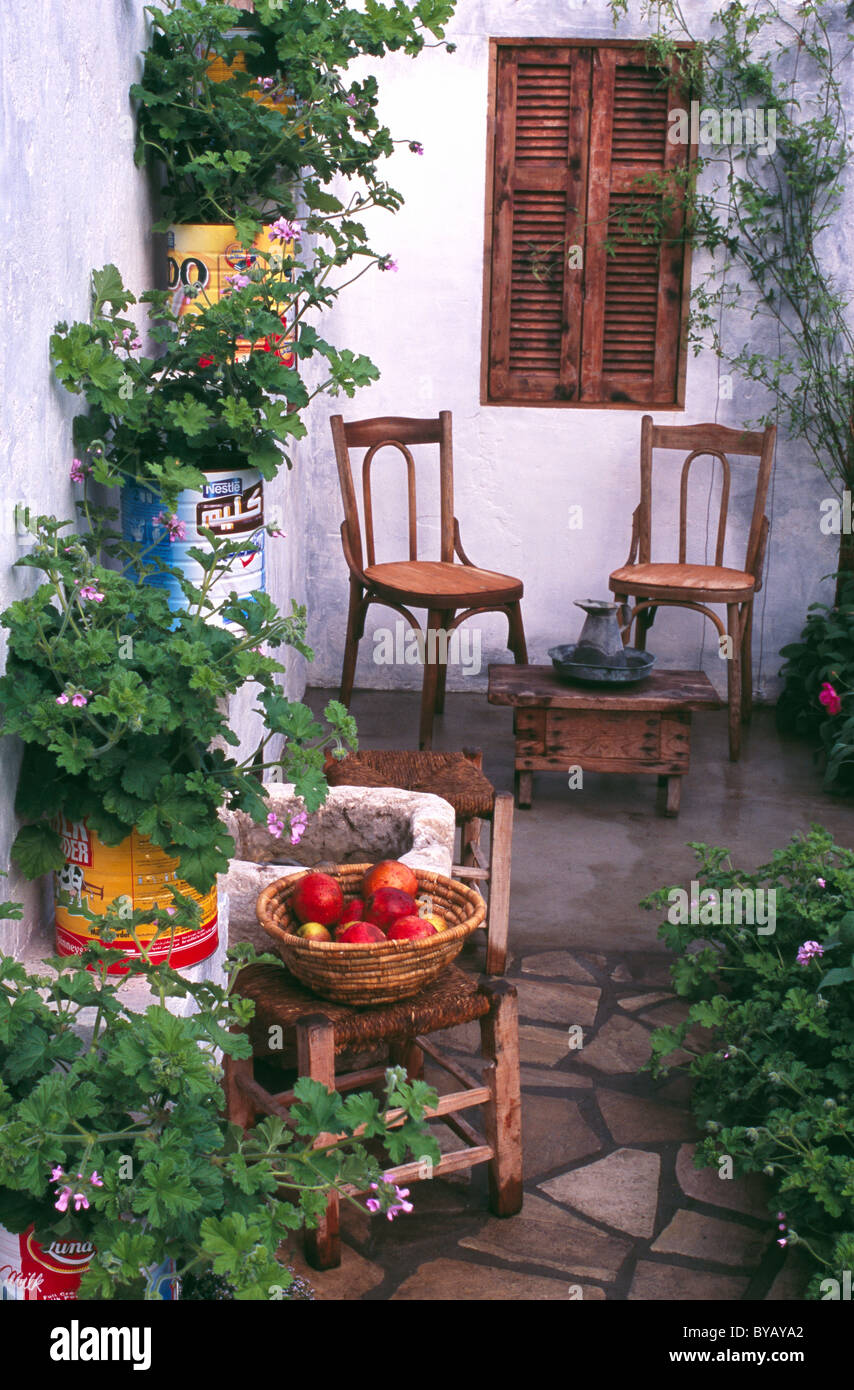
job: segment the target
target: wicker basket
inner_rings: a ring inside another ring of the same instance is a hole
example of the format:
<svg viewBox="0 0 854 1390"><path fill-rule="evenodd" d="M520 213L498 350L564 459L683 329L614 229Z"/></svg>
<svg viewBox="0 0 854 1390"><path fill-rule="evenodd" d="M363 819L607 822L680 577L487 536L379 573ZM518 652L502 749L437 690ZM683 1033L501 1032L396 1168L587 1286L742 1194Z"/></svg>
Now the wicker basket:
<svg viewBox="0 0 854 1390"><path fill-rule="evenodd" d="M274 881L259 895L256 910L261 927L274 941L276 950L293 975L321 998L343 1003L367 1006L391 1003L416 994L439 975L460 952L467 936L484 922L485 904L481 895L470 887L431 871L415 869L419 894L430 894L436 911L450 923L445 930L433 936L413 941L390 941L364 944L317 941L296 936L293 929L298 923L289 901L303 874ZM328 872L339 881L346 903L361 895L362 879L371 864L331 866Z"/></svg>

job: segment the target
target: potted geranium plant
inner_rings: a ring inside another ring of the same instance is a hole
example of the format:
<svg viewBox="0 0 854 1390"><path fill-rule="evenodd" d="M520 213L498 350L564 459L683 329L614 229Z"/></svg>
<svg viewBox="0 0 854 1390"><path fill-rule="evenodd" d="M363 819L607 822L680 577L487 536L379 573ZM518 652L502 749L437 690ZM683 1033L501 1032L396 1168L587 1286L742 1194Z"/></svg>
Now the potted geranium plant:
<svg viewBox="0 0 854 1390"><path fill-rule="evenodd" d="M385 1094L333 1095L309 1077L296 1081L295 1129L273 1116L246 1133L224 1119L219 1054L249 1055L247 1036L228 1030L247 1023L254 1006L235 992L236 972L255 957L251 947L240 946L229 959L226 986L191 984L165 964L153 965L141 940L141 953L131 970L146 977L156 1002L142 1013L127 1006L127 991L107 974L115 951L93 946L78 961L51 959L37 976L10 958L0 958L0 1086L4 1099L0 1125L0 1236L6 1248L3 1298L72 1297L95 1299L207 1298L278 1299L294 1296L291 1271L276 1256L283 1241L304 1222L312 1226L334 1188L351 1201L375 1183L369 1209L392 1215L411 1209L405 1193L383 1178L379 1161L368 1153L360 1137L381 1140L393 1166L407 1156L439 1158L437 1145L424 1124L424 1107L437 1104L436 1093L395 1067L387 1070ZM166 1001L190 994L197 1008L191 1016L176 1016ZM50 1291L43 1284L59 1276L62 1289ZM15 915L15 904L2 904L0 915ZM390 1125L384 1116L391 1107L400 1113ZM282 1201L280 1186L288 1187L294 1200Z"/></svg>
<svg viewBox="0 0 854 1390"><path fill-rule="evenodd" d="M4 731L25 741L15 809L25 822L13 843L12 859L27 877L59 872L60 904L73 918L59 935L65 953L99 937L99 922L109 901L123 897L126 914L140 896L153 923L161 910L176 910L172 888L201 900L203 922L180 920L184 931L208 930L204 945L216 939L210 896L218 873L227 869L233 844L218 814L225 805L241 809L262 823L270 814L259 779L270 766L294 786L308 813L325 800L324 753L332 743L341 751L355 744L355 724L336 701L326 706L327 731L304 705L286 700L274 677L285 669L268 650L290 646L311 657L304 640L304 611L283 618L266 595L211 597L237 544L208 535L209 550L196 556L205 577L198 588L175 572L185 605L176 612L162 591L128 576L127 567L145 571L145 553L140 546L122 546L130 555L123 570L99 564L102 528L78 535L54 518L38 517L32 525L35 547L17 564L40 571L44 580L32 595L12 603L0 616L9 634L6 673L0 682ZM240 740L228 724L227 697L252 681L265 731L257 749L240 760L228 753ZM92 856L121 845L139 861L149 855L141 885L116 890L111 868L95 879ZM268 749L278 735L284 748L271 758Z"/></svg>

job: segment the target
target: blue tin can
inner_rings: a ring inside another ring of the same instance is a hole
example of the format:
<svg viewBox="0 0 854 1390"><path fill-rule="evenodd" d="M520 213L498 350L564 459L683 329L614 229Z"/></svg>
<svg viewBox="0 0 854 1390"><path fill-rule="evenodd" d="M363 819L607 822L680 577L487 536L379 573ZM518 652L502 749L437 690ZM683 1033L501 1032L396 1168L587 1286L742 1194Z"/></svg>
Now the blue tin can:
<svg viewBox="0 0 854 1390"><path fill-rule="evenodd" d="M234 592L240 599L265 588L265 545L263 480L257 469L246 468L206 469L204 488L180 491L175 516L183 526L184 538L171 540L168 527L160 520L165 510L161 498L149 488L133 483L122 489L122 533L125 540L145 546L144 561L158 560L179 571L193 586L200 587L204 579L204 568L189 554L192 549L210 550L210 544L201 533L203 528L227 539L244 543L231 560L228 570L210 585L209 596L216 606ZM173 611L188 604L177 577L163 572L150 575L147 582L163 589ZM209 621L223 625L218 614Z"/></svg>

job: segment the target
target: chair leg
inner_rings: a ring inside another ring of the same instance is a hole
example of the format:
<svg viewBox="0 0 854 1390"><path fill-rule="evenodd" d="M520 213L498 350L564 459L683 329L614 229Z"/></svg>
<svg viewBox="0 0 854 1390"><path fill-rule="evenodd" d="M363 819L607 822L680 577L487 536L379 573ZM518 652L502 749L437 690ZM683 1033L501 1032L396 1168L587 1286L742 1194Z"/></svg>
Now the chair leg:
<svg viewBox="0 0 854 1390"><path fill-rule="evenodd" d="M488 975L503 975L506 968L509 927L511 858L513 815L513 798L509 792L496 793L491 828L489 898L487 924L487 947L486 970Z"/></svg>
<svg viewBox="0 0 854 1390"><path fill-rule="evenodd" d="M482 1050L485 1061L484 1082L491 1094L484 1108L484 1121L487 1141L493 1149L494 1158L488 1164L489 1208L496 1216L510 1216L519 1212L523 1201L522 1178L521 1105L518 1035L518 1008L516 990L508 980L482 980L482 986L490 998L490 1011L481 1021Z"/></svg>
<svg viewBox="0 0 854 1390"><path fill-rule="evenodd" d="M437 674L435 713L440 714L444 712L446 684L448 664L448 650L446 645L445 652L445 660L440 663ZM454 611L445 614L443 626L449 626L453 620Z"/></svg>
<svg viewBox="0 0 854 1390"><path fill-rule="evenodd" d="M646 651L647 634L653 623L656 610L652 608L647 608L638 617L635 624L635 648L640 651ZM638 598L635 605L646 601L642 598Z"/></svg>
<svg viewBox="0 0 854 1390"><path fill-rule="evenodd" d="M358 614L362 596L361 586L351 577L350 584L350 594L340 695L340 701L349 709L351 701L357 659L359 639L357 632Z"/></svg>
<svg viewBox="0 0 854 1390"><path fill-rule="evenodd" d="M521 604L517 601L508 606L508 619L509 625L508 646L513 655L516 664L527 664L528 660L527 649L521 610Z"/></svg>
<svg viewBox="0 0 854 1390"><path fill-rule="evenodd" d="M443 627L443 614L441 610L429 610L425 635L424 667L419 737L419 749L431 749L434 712L436 705L439 666L436 659L438 655L438 643L435 636L431 637L431 633L437 633Z"/></svg>
<svg viewBox="0 0 854 1390"><path fill-rule="evenodd" d="M255 1123L256 1113L254 1105L238 1085L238 1078L243 1077L252 1081L254 1074L254 1058L235 1058L223 1055L223 1084L226 1100L226 1114L229 1122L240 1125L245 1131Z"/></svg>
<svg viewBox="0 0 854 1390"><path fill-rule="evenodd" d="M742 699L741 714L743 723L750 723L753 709L752 631L753 621L753 605L752 601L745 606L742 645Z"/></svg>
<svg viewBox="0 0 854 1390"><path fill-rule="evenodd" d="M741 635L739 621L739 604L727 604L727 632L731 639L732 655L728 662L728 704L729 750L730 760L734 762L739 760L741 748L741 683L742 679L741 664Z"/></svg>
<svg viewBox="0 0 854 1390"><path fill-rule="evenodd" d="M424 1054L414 1038L393 1039L389 1047L389 1059L390 1065L404 1067L410 1080L422 1080L424 1075Z"/></svg>
<svg viewBox="0 0 854 1390"><path fill-rule="evenodd" d="M335 1084L335 1054L334 1027L327 1016L318 1013L300 1018L296 1027L299 1074L312 1077L332 1090ZM305 1231L305 1253L308 1264L317 1271L338 1267L341 1263L339 1197L336 1191L328 1197L326 1211L315 1229ZM330 1137L322 1135L315 1141L319 1145Z"/></svg>

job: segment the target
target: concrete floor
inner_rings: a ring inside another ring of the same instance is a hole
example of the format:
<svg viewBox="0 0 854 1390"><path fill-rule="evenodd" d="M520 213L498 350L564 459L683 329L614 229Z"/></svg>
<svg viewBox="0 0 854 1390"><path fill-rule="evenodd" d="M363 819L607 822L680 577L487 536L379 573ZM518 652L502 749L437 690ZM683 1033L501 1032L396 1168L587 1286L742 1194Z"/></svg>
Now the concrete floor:
<svg viewBox="0 0 854 1390"><path fill-rule="evenodd" d="M727 754L726 711L695 715L692 733L692 770L684 780L680 813L674 820L656 814L656 777L585 774L582 788L569 790L567 778L558 773L535 773L533 808L515 812L510 945L515 955L531 949L656 950L657 915L637 906L656 887L690 884L695 859L687 844L693 840L730 848L735 863L750 870L812 822L825 826L844 844L854 844L854 819L850 801L825 795L809 749L800 741L784 738L776 731L773 709L758 709L745 735L741 762L732 765ZM433 747L450 750L474 745L483 749L485 772L497 789L513 790L512 710L487 704L486 694L450 693L444 716L436 719ZM351 708L363 749L415 746L417 741L419 693L356 691ZM310 689L306 701L318 712L336 692Z"/></svg>

